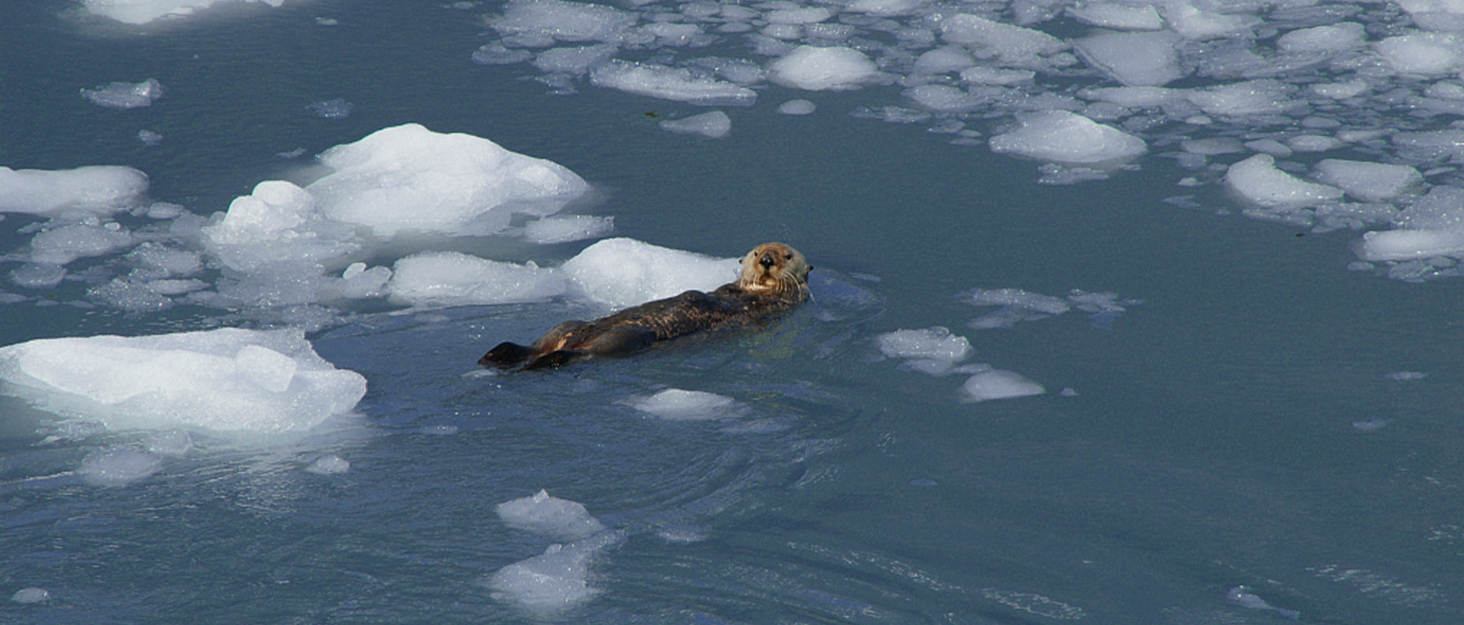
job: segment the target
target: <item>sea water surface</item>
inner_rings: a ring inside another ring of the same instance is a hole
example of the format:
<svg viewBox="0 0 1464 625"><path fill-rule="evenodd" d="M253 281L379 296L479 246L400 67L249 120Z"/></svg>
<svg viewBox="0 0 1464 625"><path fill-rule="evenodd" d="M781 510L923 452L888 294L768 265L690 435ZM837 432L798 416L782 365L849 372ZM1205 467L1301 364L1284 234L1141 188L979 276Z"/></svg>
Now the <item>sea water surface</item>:
<svg viewBox="0 0 1464 625"><path fill-rule="evenodd" d="M349 415L288 435L146 422L116 428L0 397L0 599L0 621L22 623L636 622L641 623L1458 623L1464 614L1464 526L1459 287L1447 252L1418 265L1359 257L1360 231L1325 227L1314 204L1260 207L1219 182L1227 166L1277 147L1183 151L1139 122L1124 127L1149 142L1148 154L1115 167L1047 167L987 147L1020 107L917 106L893 78L825 92L754 79L756 101L708 106L596 86L583 74L552 74L526 62L474 63L474 53L503 39L504 3L310 1L222 2L184 17L123 24L68 1L9 3L0 8L0 166L51 171L115 164L147 173L146 198L207 218L269 179L305 184L322 175L314 155L411 122L439 133L467 133L572 170L594 189L566 212L613 219L613 230L555 244L508 236L391 238L362 261L382 268L419 251L452 251L525 266L558 267L606 236L728 259L771 239L797 246L814 266L811 304L766 329L683 342L639 356L526 374L485 374L474 361L500 340L529 341L555 322L605 310L570 294L495 304L414 305L378 296L273 307L264 296L226 306L182 294L164 305L139 305L99 289L135 268L130 244L70 260L59 282L31 279L36 237L62 218L17 212L0 219L0 346L56 337L148 336L228 327L299 330L325 362L365 377L366 391ZM1268 41L1267 19L1295 28L1362 20L1368 42L1415 32L1396 4L1245 3L1242 30L1197 41ZM1056 3L950 4L1073 39L1087 32ZM1425 164L1371 144L1317 156L1295 150L1298 175L1322 157L1409 164L1441 188L1454 179L1448 152ZM522 519L498 506L539 493L584 505L586 533ZM706 54L766 66L788 50L752 51L737 29L707 29ZM1372 111L1373 129L1447 130L1458 114L1412 115L1402 106ZM722 138L666 131L660 123L721 109L732 126ZM1054 94L1072 98L1071 83L1118 84L1055 62L1034 64ZM647 23L707 12L698 2L616 5ZM890 26L851 19L862 36L922 44L916 18ZM148 106L104 106L80 93L124 81ZM225 290L218 261L178 240L205 260L190 293ZM1235 133L1236 144L1278 136L1302 123L1288 117ZM637 59L672 66L701 52L645 45ZM1397 102L1459 77L1396 78ZM161 222L136 211L109 218L137 234ZM788 13L750 27L805 26L822 14ZM1177 85L1197 89L1231 80L1212 71ZM778 113L779 105L804 98L815 105L807 116ZM746 4L761 13L845 5Z"/></svg>

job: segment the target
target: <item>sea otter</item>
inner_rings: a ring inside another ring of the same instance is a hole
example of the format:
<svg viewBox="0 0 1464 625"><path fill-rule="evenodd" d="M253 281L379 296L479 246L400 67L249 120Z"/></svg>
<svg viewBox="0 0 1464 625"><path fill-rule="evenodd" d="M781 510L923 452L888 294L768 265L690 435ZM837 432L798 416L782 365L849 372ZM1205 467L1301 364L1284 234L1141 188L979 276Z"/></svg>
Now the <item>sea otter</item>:
<svg viewBox="0 0 1464 625"><path fill-rule="evenodd" d="M497 345L479 360L479 365L502 369L559 367L575 359L596 356L622 356L645 349L654 343L710 329L751 324L789 312L809 298L807 275L811 269L801 253L782 243L772 242L760 245L742 258L739 279L709 293L690 290L673 297L649 302L590 322L575 320L558 324L528 347L507 341Z"/></svg>

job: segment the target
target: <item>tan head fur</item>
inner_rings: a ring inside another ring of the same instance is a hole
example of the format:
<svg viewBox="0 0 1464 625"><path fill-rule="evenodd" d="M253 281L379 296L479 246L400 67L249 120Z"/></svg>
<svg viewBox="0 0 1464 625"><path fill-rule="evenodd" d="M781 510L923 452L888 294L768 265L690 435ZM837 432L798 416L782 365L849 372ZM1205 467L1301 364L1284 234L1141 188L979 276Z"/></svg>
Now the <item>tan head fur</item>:
<svg viewBox="0 0 1464 625"><path fill-rule="evenodd" d="M807 264L802 254L788 245L775 242L769 242L758 246L740 260L742 270L736 285L748 291L770 290L779 291L807 291L807 275L812 268Z"/></svg>

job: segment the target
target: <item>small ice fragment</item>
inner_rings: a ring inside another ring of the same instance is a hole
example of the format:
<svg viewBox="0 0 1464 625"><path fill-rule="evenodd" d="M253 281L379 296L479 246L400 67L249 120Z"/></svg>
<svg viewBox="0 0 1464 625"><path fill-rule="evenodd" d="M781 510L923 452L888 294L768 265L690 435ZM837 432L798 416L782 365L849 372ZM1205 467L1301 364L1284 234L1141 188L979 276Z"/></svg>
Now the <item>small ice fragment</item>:
<svg viewBox="0 0 1464 625"><path fill-rule="evenodd" d="M813 91L854 89L879 77L878 66L861 52L847 47L818 47L805 45L799 47L771 64L771 81L790 87Z"/></svg>
<svg viewBox="0 0 1464 625"><path fill-rule="evenodd" d="M1379 417L1373 417L1364 421L1354 421L1350 424L1356 429L1362 431L1373 431L1378 430L1390 424L1392 420Z"/></svg>
<svg viewBox="0 0 1464 625"><path fill-rule="evenodd" d="M1428 375L1422 372L1404 371L1400 371L1387 374L1384 376L1386 379L1398 381L1406 381L1419 380L1424 378Z"/></svg>
<svg viewBox="0 0 1464 625"><path fill-rule="evenodd" d="M777 105L777 113L785 114L785 116L807 116L807 114L813 113L815 107L814 103L806 100L790 100Z"/></svg>
<svg viewBox="0 0 1464 625"><path fill-rule="evenodd" d="M163 140L163 136L161 134L145 129L143 129L138 132L137 136L140 141L146 145L151 146L157 145Z"/></svg>
<svg viewBox="0 0 1464 625"><path fill-rule="evenodd" d="M106 108L121 109L130 109L150 106L152 102L163 96L163 90L161 84L155 79L151 79L138 83L115 82L92 89L81 89L81 95L93 103Z"/></svg>
<svg viewBox="0 0 1464 625"><path fill-rule="evenodd" d="M180 430L166 430L153 433L146 438L143 445L149 453L161 456L175 457L185 455L193 446L191 438L187 432Z"/></svg>
<svg viewBox="0 0 1464 625"><path fill-rule="evenodd" d="M1037 395L1044 393L1045 389L1040 385L1014 372L1005 370L991 370L974 375L964 383L962 390L967 400L973 402Z"/></svg>
<svg viewBox="0 0 1464 625"><path fill-rule="evenodd" d="M700 391L691 391L673 388L664 390L648 397L636 397L625 402L636 409L669 420L706 420L728 415L736 406L735 400L721 395Z"/></svg>
<svg viewBox="0 0 1464 625"><path fill-rule="evenodd" d="M549 496L546 490L542 489L533 495L498 504L495 509L500 518L512 528L540 533L571 540L587 537L605 530L605 526L589 514L584 505L576 502Z"/></svg>
<svg viewBox="0 0 1464 625"><path fill-rule="evenodd" d="M919 371L937 375L948 371L954 364L966 358L970 351L969 341L964 337L954 335L945 327L936 326L926 329L903 329L881 335L876 338L878 349L887 357L908 359L907 365Z"/></svg>
<svg viewBox="0 0 1464 625"><path fill-rule="evenodd" d="M331 454L318 458L309 465L305 470L308 472L323 475L334 475L346 473L350 467L350 462L337 455Z"/></svg>
<svg viewBox="0 0 1464 625"><path fill-rule="evenodd" d="M1294 610L1288 610L1274 607L1253 593L1249 587L1244 585L1240 585L1227 590L1226 598L1236 604L1246 608L1264 610L1274 610L1280 615L1293 620L1299 618L1299 612Z"/></svg>
<svg viewBox="0 0 1464 625"><path fill-rule="evenodd" d="M990 139L989 146L994 153L1013 153L1038 160L1072 164L1092 164L1131 159L1147 152L1146 143L1140 138L1068 111L1055 110L1018 115L1018 127Z"/></svg>
<svg viewBox="0 0 1464 625"><path fill-rule="evenodd" d="M662 129L671 132L685 134L697 134L711 138L723 138L729 134L731 127L731 119L721 110L696 115L678 120L669 120L661 121L659 125Z"/></svg>
<svg viewBox="0 0 1464 625"><path fill-rule="evenodd" d="M17 591L11 596L11 601L16 603L25 604L38 603L48 601L50 597L49 592L44 589L37 587L27 587Z"/></svg>
<svg viewBox="0 0 1464 625"><path fill-rule="evenodd" d="M157 472L161 468L162 460L157 456L125 448L110 448L93 452L86 456L77 472L85 482L92 485L108 487L124 485L147 477Z"/></svg>
<svg viewBox="0 0 1464 625"><path fill-rule="evenodd" d="M613 217L605 216L570 215L547 217L529 223L524 226L524 238L536 244L550 244L570 242L600 237L613 231Z"/></svg>
<svg viewBox="0 0 1464 625"><path fill-rule="evenodd" d="M344 119L349 117L354 105L343 99L338 98L330 100L315 102L307 106L306 109L316 116L326 119Z"/></svg>

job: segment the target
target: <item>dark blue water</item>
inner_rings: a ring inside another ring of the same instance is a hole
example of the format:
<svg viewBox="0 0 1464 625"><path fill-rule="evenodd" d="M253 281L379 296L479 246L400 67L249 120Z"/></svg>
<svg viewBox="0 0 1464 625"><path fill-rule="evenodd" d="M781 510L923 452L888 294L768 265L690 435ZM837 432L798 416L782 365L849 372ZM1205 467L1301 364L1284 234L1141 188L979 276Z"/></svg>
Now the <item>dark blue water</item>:
<svg viewBox="0 0 1464 625"><path fill-rule="evenodd" d="M492 595L492 573L545 550L552 541L505 527L493 506L540 490L578 502L624 537L594 558L589 583L599 595L555 617L568 622L729 623L1271 623L1288 616L1226 600L1237 584L1309 623L1458 623L1464 613L1464 509L1456 280L1409 284L1349 270L1354 233L1321 233L1239 217L1234 202L1212 187L1193 192L1199 209L1167 204L1184 172L1160 157L1105 180L1069 186L1038 185L1035 164L953 144L918 127L850 118L856 107L900 102L897 88L815 95L772 85L748 108L728 108L734 132L720 141L663 132L655 119L701 113L698 107L587 87L573 95L551 95L527 67L472 65L491 6L456 11L434 2L230 5L185 23L128 30L65 14L70 2L44 2L0 8L0 166L47 169L118 163L147 172L153 197L208 216L265 179L309 180L308 155L410 121L440 132L467 132L573 169L604 195L587 213L615 216L616 236L727 258L769 239L795 244L815 266L814 303L768 330L545 375L479 377L473 361L498 340L525 340L578 310L562 301L397 314L371 304L308 336L322 357L369 380L359 419L347 428L261 448L195 432L195 449L146 479L109 489L69 476L90 451L144 435L100 432L57 439L58 419L7 397L0 405L0 595L44 587L49 601L0 604L0 621L32 623L168 623L507 622L540 618ZM56 336L139 335L251 322L189 305L144 315L82 305L87 283L76 281L33 298L0 307L0 345ZM958 393L965 376L927 376L880 357L873 339L886 331L944 326L972 341L972 361L1018 372L1048 389L1040 396L965 404ZM1113 319L1076 312L985 331L965 327L986 311L957 301L962 291L1011 287L1058 297L1079 288L1141 301ZM619 402L670 387L718 393L746 406L737 417L712 423L652 419ZM77 89L154 77L168 93L147 109L105 110L79 97ZM455 245L505 260L559 264L590 242L543 246L480 240ZM21 249L38 217L5 215L0 247ZM348 473L321 476L302 469L326 452L350 460ZM345 119L320 118L306 107L339 98L354 105ZM781 116L772 109L797 96L819 104L813 116ZM154 147L136 139L144 127L164 136Z"/></svg>

